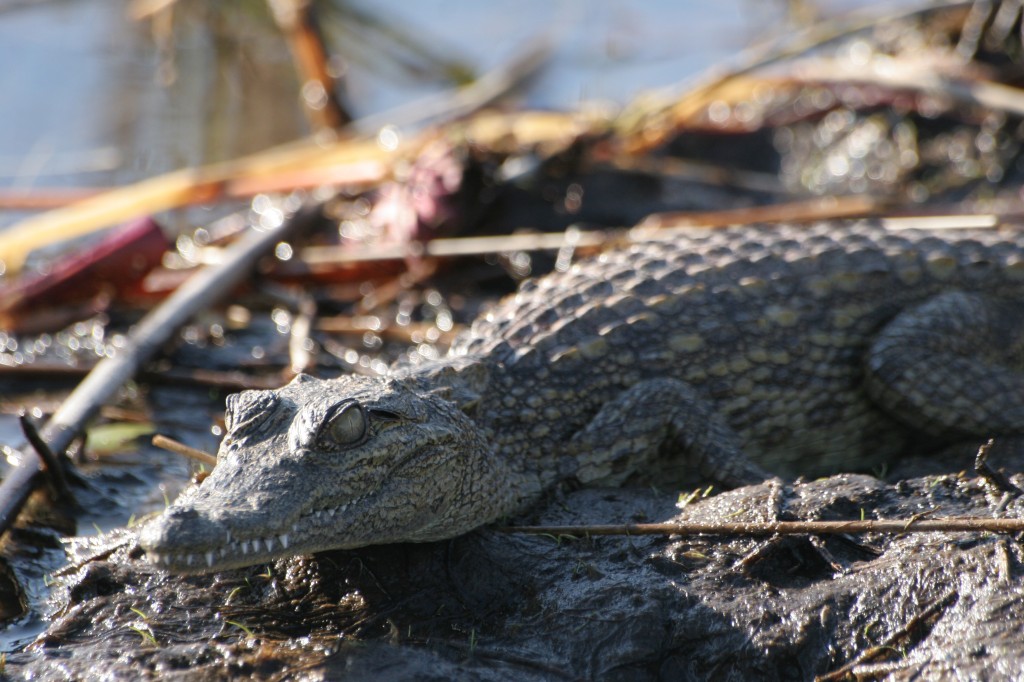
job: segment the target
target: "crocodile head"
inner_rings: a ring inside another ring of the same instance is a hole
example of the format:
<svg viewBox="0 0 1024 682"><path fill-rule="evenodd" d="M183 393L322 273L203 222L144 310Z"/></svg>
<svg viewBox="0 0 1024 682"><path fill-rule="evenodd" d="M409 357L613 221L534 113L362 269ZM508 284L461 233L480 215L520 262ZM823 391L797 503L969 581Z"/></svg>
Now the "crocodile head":
<svg viewBox="0 0 1024 682"><path fill-rule="evenodd" d="M217 466L202 483L187 490L161 515L143 527L138 540L152 562L173 572L201 572L249 565L291 555L385 543L428 541L453 537L508 513L514 504L504 464L494 456L479 428L453 403L438 394L418 391L394 379L350 377L324 381L301 375L281 390L244 392L228 398L226 417L227 433L219 449Z"/></svg>

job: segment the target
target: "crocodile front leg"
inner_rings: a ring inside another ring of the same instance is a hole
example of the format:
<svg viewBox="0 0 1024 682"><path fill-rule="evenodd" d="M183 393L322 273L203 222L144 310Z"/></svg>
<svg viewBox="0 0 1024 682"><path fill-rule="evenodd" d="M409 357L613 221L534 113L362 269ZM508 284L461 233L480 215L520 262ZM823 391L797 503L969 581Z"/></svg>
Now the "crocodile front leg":
<svg viewBox="0 0 1024 682"><path fill-rule="evenodd" d="M762 482L772 476L751 462L743 453L739 436L715 410L713 405L686 383L677 379L660 378L637 383L603 406L590 422L574 436L568 446L569 452L580 464L575 476L583 483L598 481L603 484L618 485L654 460L664 445L684 453L701 474L727 486L737 486Z"/></svg>
<svg viewBox="0 0 1024 682"><path fill-rule="evenodd" d="M925 433L983 437L1024 433L1024 314L1024 305L1018 302L975 293L951 292L936 297L897 316L875 337L866 360L866 390L875 402L896 418Z"/></svg>

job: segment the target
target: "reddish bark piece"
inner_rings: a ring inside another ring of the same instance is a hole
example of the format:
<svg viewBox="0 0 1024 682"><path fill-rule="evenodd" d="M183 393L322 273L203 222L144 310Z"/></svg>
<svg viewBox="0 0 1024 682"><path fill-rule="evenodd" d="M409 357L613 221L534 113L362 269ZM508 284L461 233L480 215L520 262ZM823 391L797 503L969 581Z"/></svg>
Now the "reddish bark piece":
<svg viewBox="0 0 1024 682"><path fill-rule="evenodd" d="M154 219L146 217L114 229L86 250L72 251L53 262L48 273L23 276L0 290L0 324L8 331L28 332L52 329L94 311L101 302L117 298L126 291L137 287L138 282L160 262L170 243Z"/></svg>

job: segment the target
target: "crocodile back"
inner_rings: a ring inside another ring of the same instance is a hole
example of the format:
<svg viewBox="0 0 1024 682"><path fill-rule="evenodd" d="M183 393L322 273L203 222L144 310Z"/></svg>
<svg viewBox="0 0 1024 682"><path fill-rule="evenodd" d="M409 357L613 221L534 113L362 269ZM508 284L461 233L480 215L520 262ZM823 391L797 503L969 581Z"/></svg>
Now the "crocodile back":
<svg viewBox="0 0 1024 682"><path fill-rule="evenodd" d="M850 457L879 460L903 449L912 434L876 409L862 390L864 353L875 332L899 313L947 290L976 291L1016 300L1024 293L1024 236L1009 230L887 230L876 223L863 221L802 226L748 226L711 230L632 245L573 265L568 271L531 281L479 319L452 347L450 356L474 358L490 367L491 379L476 414L510 457L549 458L613 396L639 381L666 376L686 381L715 404L752 453L779 470L828 471L846 464Z"/></svg>

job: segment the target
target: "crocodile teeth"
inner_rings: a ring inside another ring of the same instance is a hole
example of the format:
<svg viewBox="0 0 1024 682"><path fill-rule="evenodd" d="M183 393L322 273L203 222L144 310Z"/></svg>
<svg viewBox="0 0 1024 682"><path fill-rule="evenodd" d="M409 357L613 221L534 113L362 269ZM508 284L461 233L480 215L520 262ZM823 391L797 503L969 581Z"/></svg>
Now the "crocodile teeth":
<svg viewBox="0 0 1024 682"><path fill-rule="evenodd" d="M228 551L228 547L221 547L220 550L220 557L223 558L227 555Z"/></svg>
<svg viewBox="0 0 1024 682"><path fill-rule="evenodd" d="M241 544L241 550L243 555L247 555L249 552L249 542L247 541L242 541Z"/></svg>
<svg viewBox="0 0 1024 682"><path fill-rule="evenodd" d="M226 544L230 545L232 541L232 537L231 532L232 531L228 530L226 532L226 540L225 544Z"/></svg>
<svg viewBox="0 0 1024 682"><path fill-rule="evenodd" d="M329 515L333 518L337 510L338 509L331 507L328 511Z"/></svg>
<svg viewBox="0 0 1024 682"><path fill-rule="evenodd" d="M208 567L212 567L214 562L214 551L209 551L205 553L206 562Z"/></svg>
<svg viewBox="0 0 1024 682"><path fill-rule="evenodd" d="M278 539L284 549L288 549L289 539L288 534L281 534Z"/></svg>
<svg viewBox="0 0 1024 682"><path fill-rule="evenodd" d="M164 558L159 554L150 552L147 555L151 563L155 564L159 564Z"/></svg>
<svg viewBox="0 0 1024 682"><path fill-rule="evenodd" d="M190 567L193 563L194 559L194 555L193 554L189 554L187 555L186 556L186 564Z"/></svg>
<svg viewBox="0 0 1024 682"><path fill-rule="evenodd" d="M297 533L299 529L299 525L297 522L292 524L292 531Z"/></svg>
<svg viewBox="0 0 1024 682"><path fill-rule="evenodd" d="M273 537L268 537L263 539L264 544L268 552L273 552Z"/></svg>

